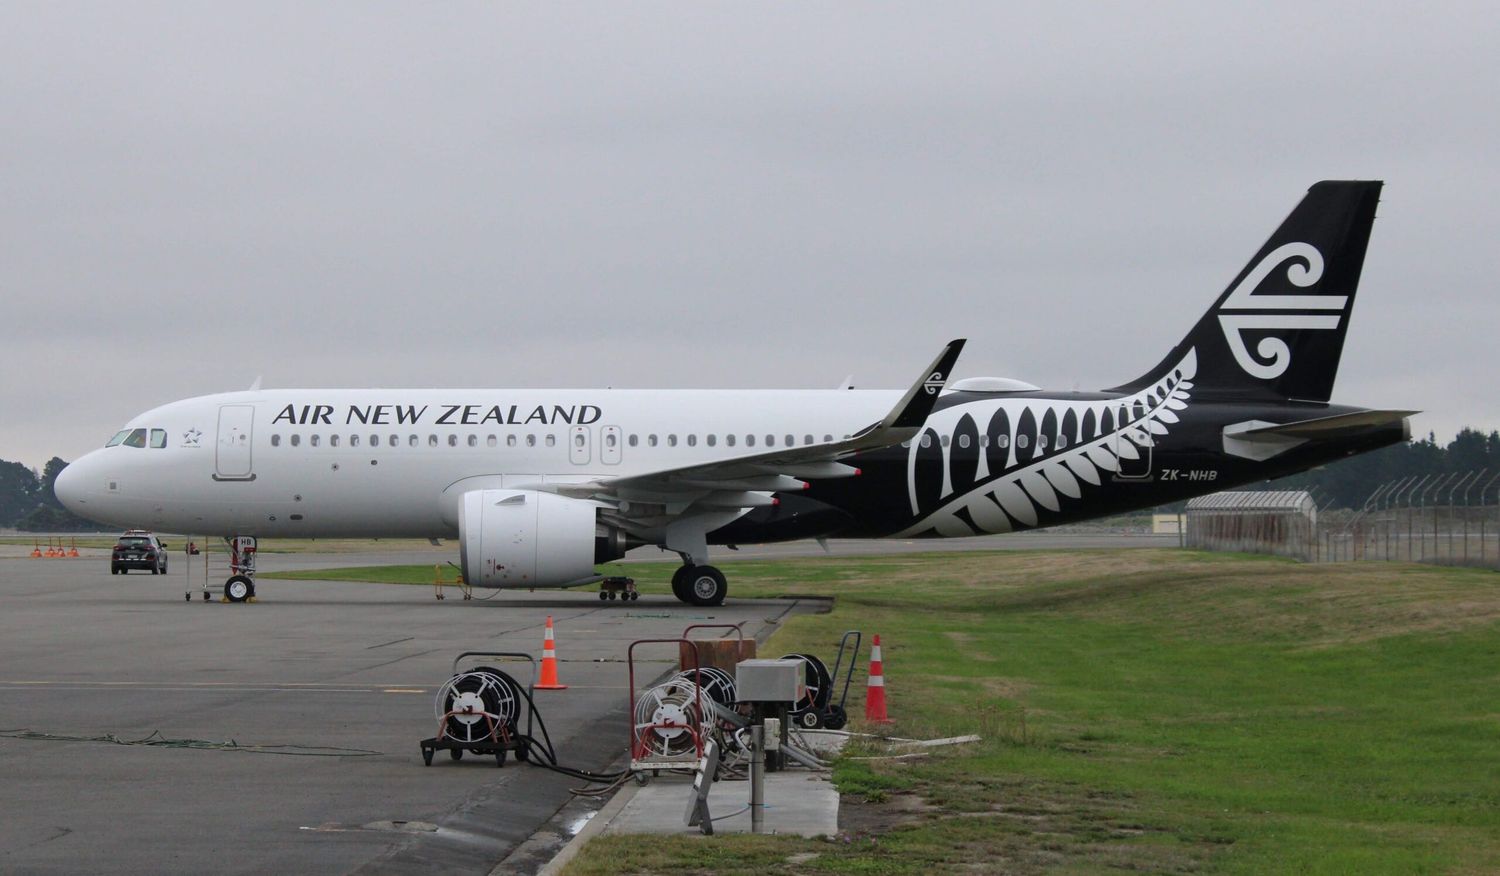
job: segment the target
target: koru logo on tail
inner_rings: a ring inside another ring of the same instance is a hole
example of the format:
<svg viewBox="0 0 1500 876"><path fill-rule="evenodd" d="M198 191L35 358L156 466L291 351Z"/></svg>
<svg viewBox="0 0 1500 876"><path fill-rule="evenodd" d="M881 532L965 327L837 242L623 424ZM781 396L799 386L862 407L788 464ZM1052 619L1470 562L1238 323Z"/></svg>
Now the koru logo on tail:
<svg viewBox="0 0 1500 876"><path fill-rule="evenodd" d="M923 385L925 393L929 395L933 395L939 392L943 387L945 383L944 375L941 372L935 371L925 380Z"/></svg>
<svg viewBox="0 0 1500 876"><path fill-rule="evenodd" d="M1290 365L1291 352L1285 340L1277 337L1265 337L1257 343L1254 354L1248 349L1242 333L1247 330L1325 330L1339 328L1349 295L1307 295L1253 294L1262 282L1282 265L1290 261L1285 276L1296 287L1308 287L1319 281L1324 271L1324 261L1320 252L1310 244L1294 241L1276 248L1257 264L1231 292L1220 309L1219 319L1225 338L1236 361L1249 374L1262 380L1280 377ZM1246 313L1227 313L1222 311L1250 311Z"/></svg>

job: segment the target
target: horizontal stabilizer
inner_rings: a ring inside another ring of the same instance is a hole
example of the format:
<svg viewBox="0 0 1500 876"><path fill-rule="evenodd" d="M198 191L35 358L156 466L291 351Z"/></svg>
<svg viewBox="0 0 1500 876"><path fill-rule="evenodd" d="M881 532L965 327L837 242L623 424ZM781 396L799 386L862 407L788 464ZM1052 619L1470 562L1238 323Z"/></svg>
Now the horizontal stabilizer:
<svg viewBox="0 0 1500 876"><path fill-rule="evenodd" d="M1400 424L1405 435L1409 438L1409 426L1405 420L1418 411L1364 410L1343 414L1313 418L1280 424L1259 420L1251 420L1226 426L1222 431L1223 449L1226 454L1256 461L1264 461L1312 440L1324 441L1356 437L1371 430Z"/></svg>
<svg viewBox="0 0 1500 876"><path fill-rule="evenodd" d="M1240 433L1238 437L1247 437L1277 435L1291 438L1324 439L1336 438L1346 434L1363 431L1373 427L1398 424L1405 419L1421 412L1401 410L1367 410L1352 413L1302 420L1284 424L1271 424L1246 430Z"/></svg>

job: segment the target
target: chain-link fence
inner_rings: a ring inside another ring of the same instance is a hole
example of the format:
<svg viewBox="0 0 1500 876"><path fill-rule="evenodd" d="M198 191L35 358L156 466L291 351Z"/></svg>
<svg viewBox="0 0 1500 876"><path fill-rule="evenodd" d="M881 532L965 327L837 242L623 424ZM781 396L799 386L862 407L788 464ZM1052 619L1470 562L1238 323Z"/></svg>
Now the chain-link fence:
<svg viewBox="0 0 1500 876"><path fill-rule="evenodd" d="M1312 562L1393 561L1500 568L1500 474L1483 470L1411 476L1378 485L1358 510L1317 507L1317 498L1311 493L1257 492L1222 493L1193 500L1187 508L1187 546L1201 549L1251 552L1289 556Z"/></svg>

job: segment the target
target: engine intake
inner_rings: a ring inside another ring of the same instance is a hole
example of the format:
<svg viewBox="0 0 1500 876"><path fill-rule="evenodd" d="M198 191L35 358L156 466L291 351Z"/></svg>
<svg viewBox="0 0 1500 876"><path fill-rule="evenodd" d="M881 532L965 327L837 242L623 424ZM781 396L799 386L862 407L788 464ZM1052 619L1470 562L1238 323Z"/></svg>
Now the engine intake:
<svg viewBox="0 0 1500 876"><path fill-rule="evenodd" d="M598 579L593 568L596 556L596 507L589 502L537 491L490 489L465 492L459 506L459 529L461 565L465 581L474 586L502 588L571 586Z"/></svg>

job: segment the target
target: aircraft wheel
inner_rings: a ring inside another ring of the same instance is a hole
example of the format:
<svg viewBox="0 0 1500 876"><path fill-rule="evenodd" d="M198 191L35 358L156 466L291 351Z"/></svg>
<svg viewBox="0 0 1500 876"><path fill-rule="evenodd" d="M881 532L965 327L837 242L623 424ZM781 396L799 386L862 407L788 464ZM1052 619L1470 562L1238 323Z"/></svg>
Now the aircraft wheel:
<svg viewBox="0 0 1500 876"><path fill-rule="evenodd" d="M112 565L110 570L112 575L117 575L121 573L121 571L119 567Z"/></svg>
<svg viewBox="0 0 1500 876"><path fill-rule="evenodd" d="M247 576L237 575L230 578L225 582L224 589L225 597L231 602L237 603L243 602L253 594L253 584Z"/></svg>
<svg viewBox="0 0 1500 876"><path fill-rule="evenodd" d="M674 572L671 580L672 592L682 602L692 604L691 596L689 591L688 576L694 567L687 565L683 565Z"/></svg>
<svg viewBox="0 0 1500 876"><path fill-rule="evenodd" d="M598 595L600 600L604 601L608 599L608 593L605 591L600 591Z"/></svg>
<svg viewBox="0 0 1500 876"><path fill-rule="evenodd" d="M687 578L689 600L693 605L703 607L719 606L723 602L727 594L727 582L725 577L716 567L705 565L693 567Z"/></svg>

